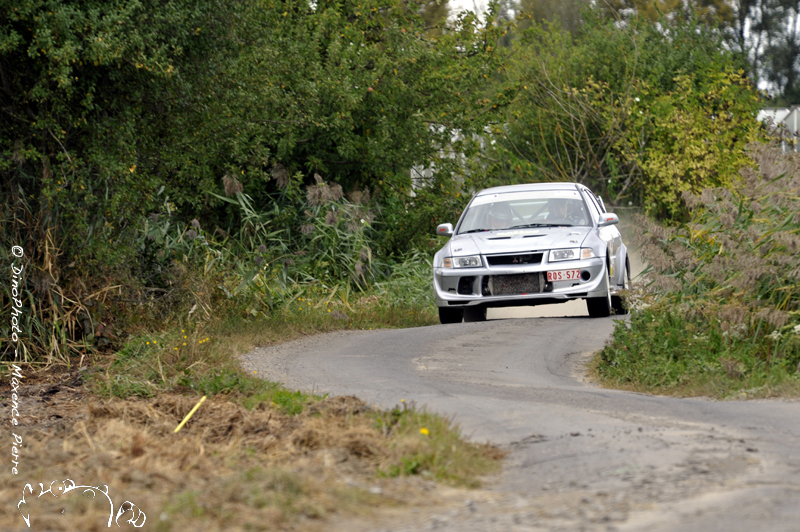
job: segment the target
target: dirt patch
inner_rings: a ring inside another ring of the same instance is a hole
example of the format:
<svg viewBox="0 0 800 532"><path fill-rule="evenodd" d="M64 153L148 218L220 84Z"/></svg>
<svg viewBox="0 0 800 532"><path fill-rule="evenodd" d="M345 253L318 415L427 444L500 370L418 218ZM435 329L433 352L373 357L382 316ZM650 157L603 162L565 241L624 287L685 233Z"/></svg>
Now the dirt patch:
<svg viewBox="0 0 800 532"><path fill-rule="evenodd" d="M597 360L596 362L597 351L589 351L576 354L570 357L573 363L572 370L572 376L580 382L586 384L597 385L599 381L596 374L596 370Z"/></svg>

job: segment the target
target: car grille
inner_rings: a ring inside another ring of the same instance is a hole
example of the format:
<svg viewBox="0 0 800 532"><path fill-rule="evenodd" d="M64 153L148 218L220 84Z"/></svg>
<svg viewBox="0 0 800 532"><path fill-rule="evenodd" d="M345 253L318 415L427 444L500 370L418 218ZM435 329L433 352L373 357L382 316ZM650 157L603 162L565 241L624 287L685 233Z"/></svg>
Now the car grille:
<svg viewBox="0 0 800 532"><path fill-rule="evenodd" d="M523 265L540 264L542 259L543 253L537 253L510 254L500 255L490 255L486 257L489 265L492 266L499 266L514 265L518 264Z"/></svg>
<svg viewBox="0 0 800 532"><path fill-rule="evenodd" d="M511 295L521 295L531 293L539 293L544 291L545 286L544 277L541 272L524 274L488 276L484 278L483 294L488 296Z"/></svg>

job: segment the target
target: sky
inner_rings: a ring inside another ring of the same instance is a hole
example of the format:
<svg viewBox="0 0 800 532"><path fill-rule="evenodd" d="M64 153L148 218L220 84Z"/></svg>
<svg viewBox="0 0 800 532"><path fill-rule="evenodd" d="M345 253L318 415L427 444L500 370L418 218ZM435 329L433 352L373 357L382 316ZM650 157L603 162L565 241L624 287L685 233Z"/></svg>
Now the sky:
<svg viewBox="0 0 800 532"><path fill-rule="evenodd" d="M458 11L467 10L476 11L477 7L477 13L481 14L486 8L488 1L486 0L449 0L450 11L454 16Z"/></svg>

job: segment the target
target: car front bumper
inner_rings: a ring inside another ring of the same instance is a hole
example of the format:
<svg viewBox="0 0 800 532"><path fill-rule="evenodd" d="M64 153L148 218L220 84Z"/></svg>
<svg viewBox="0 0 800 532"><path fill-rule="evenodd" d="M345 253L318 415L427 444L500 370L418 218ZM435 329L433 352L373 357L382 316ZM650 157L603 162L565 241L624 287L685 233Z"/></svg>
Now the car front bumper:
<svg viewBox="0 0 800 532"><path fill-rule="evenodd" d="M454 308L479 305L490 307L529 306L565 302L569 300L596 297L605 297L609 289L604 258L595 258L581 260L518 266L502 266L475 268L434 268L434 278L435 302L438 307L450 307ZM526 280L534 278L531 274L540 274L538 283L534 282L535 291L528 291L524 293L495 295L492 291L490 281L500 277L506 282L514 276L527 276ZM547 271L577 270L588 273L588 279L579 278L574 280L547 282Z"/></svg>

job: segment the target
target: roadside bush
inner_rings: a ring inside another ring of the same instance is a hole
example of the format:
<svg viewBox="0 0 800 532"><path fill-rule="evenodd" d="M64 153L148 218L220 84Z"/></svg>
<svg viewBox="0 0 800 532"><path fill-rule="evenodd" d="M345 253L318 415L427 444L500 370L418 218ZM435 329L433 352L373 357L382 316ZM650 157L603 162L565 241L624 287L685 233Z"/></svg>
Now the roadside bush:
<svg viewBox="0 0 800 532"><path fill-rule="evenodd" d="M505 57L494 45L503 28L472 15L461 15L434 38L416 7L396 0L327 2L304 7L262 2L95 0L84 2L23 0L1 5L0 64L5 113L0 116L0 249L18 245L26 248L25 359L48 363L99 347L118 345L132 323L167 317L185 305L205 315L210 294L221 291L228 302L252 299L244 310L253 315L276 306L293 284L322 283L363 289L385 276L389 259L398 260L431 234L433 220L427 215L375 246L375 225L366 202L324 198L322 203L307 206L303 190L332 193L336 186L314 182L316 173L329 177L351 194L367 190L383 204L372 212L396 223L412 208L410 167L436 165L449 180L456 162L439 161L440 151L458 130L467 138L480 133L496 108L486 100L466 96L483 90ZM10 299L1 297L0 322L10 323ZM6 330L0 356L9 359ZM7 266L0 278L8 287Z"/></svg>
<svg viewBox="0 0 800 532"><path fill-rule="evenodd" d="M183 223L169 197L157 194L162 204L132 230L128 246L134 256L121 276L118 271L108 277L123 281L81 297L65 291L60 284L41 282L42 271L27 272L26 279L30 292L37 298L27 302L36 312L22 316L23 337L40 341L24 343L28 349L21 357L24 361L66 362L70 354L110 349L124 342L123 330L127 333L177 326L181 323L210 321L222 316L241 319L274 318L292 303L302 299L318 308L351 310L351 304L360 298L378 302L375 320L396 323L409 323L403 313L426 313L432 306L430 291L430 261L420 252L391 259L376 257L374 202L367 191L355 192L345 198L341 187L316 176L316 185L304 188L298 174L263 209L234 185L231 196L217 196L238 210L239 227L207 231L198 220ZM11 304L11 269L0 272L3 283L2 304L8 310ZM6 339L11 332L7 321L0 329ZM3 250L5 260L12 262L8 249ZM118 323L120 316L126 317L124 327ZM44 326L48 322L54 326L52 333ZM42 244L43 251L57 251Z"/></svg>
<svg viewBox="0 0 800 532"><path fill-rule="evenodd" d="M617 381L665 389L677 389L689 382L715 381L720 395L725 395L736 389L759 388L758 395L769 395L784 381L798 381L800 369L800 206L800 155L793 153L783 153L775 146L755 144L748 147L753 166L742 170L743 182L737 190L722 188L704 190L700 196L684 193L683 198L692 213L691 222L679 228L666 228L644 217L638 219L640 230L637 240L642 256L652 267L648 289L655 303L634 309L630 325L618 324L613 339L602 352L601 374Z"/></svg>
<svg viewBox="0 0 800 532"><path fill-rule="evenodd" d="M375 216L370 206L371 201L367 191L351 194L349 199L345 198L341 187L316 175L316 184L301 192L299 180L276 198L267 211L259 210L249 196L239 191L231 197L219 197L239 208L242 225L234 235L219 237L204 230L197 221L184 225L175 225L166 202L163 214L148 219L139 247L142 253L156 258L151 270L156 274L176 277L166 283L176 287L181 284L180 278L192 277L195 286L182 289L191 296L183 306L209 313L212 307L226 308L243 317L269 317L291 302L299 299L318 300L337 298L347 304L351 293L366 294L374 292L400 306L411 307L430 305L428 277L431 265L421 253L415 253L391 263L375 256L375 231L372 226Z"/></svg>

